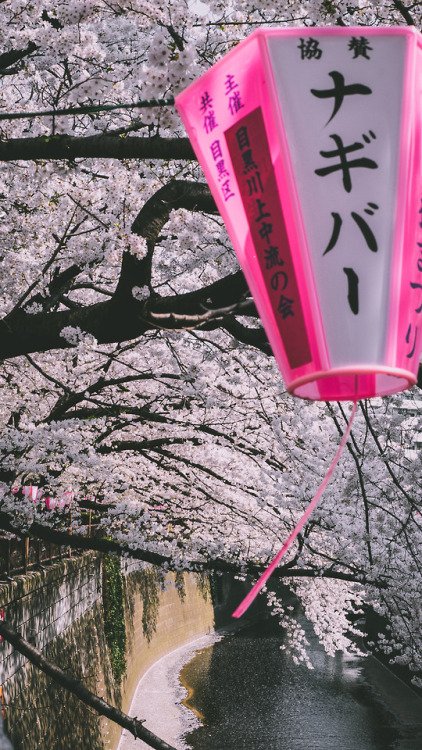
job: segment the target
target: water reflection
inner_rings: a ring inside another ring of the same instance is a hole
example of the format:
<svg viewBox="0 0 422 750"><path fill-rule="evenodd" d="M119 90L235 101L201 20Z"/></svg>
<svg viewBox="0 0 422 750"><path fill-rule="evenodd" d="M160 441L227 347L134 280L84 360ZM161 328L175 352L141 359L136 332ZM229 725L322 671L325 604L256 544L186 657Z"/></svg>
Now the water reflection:
<svg viewBox="0 0 422 750"><path fill-rule="evenodd" d="M379 700L365 673L365 660L337 655L333 658L326 655L313 640L310 657L315 668L311 672L304 666L296 666L290 657L280 650L280 629L273 619L259 625L228 636L208 649L203 649L181 670L180 679L190 692L185 702L202 720L202 725L185 735L184 739L191 750L413 750L422 746L419 730L408 736L400 730L394 716Z"/></svg>

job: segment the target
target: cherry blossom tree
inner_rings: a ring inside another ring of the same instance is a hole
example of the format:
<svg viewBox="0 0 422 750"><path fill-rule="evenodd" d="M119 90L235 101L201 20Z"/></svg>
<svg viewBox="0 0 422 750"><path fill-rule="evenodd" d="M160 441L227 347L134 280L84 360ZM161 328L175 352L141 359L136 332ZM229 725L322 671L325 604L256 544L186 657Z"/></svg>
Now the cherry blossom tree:
<svg viewBox="0 0 422 750"><path fill-rule="evenodd" d="M420 5L397 0L373 2L243 0L151 3L146 0L3 0L0 4L0 23L3 33L0 57L0 211L0 312L1 402L0 525L5 533L29 534L69 544L69 507L60 500L72 491L72 546L113 551L176 570L210 570L256 576L282 544L320 483L347 422L345 407L298 402L287 394L223 225L174 107L167 102L258 25L336 25L421 24ZM419 391L415 389L407 394L360 404L348 449L322 503L276 574L293 586L326 649L353 648L354 630L350 616L369 604L386 619L379 645L418 675L422 667L420 456L414 443L420 426ZM278 612L299 658L307 659L302 631L281 602L271 595L269 603ZM83 537L87 497L101 520L102 537L91 541ZM68 113L17 118L10 116L45 110ZM12 491L33 485L40 488L38 502L28 493ZM57 499L48 509L42 499L47 496Z"/></svg>

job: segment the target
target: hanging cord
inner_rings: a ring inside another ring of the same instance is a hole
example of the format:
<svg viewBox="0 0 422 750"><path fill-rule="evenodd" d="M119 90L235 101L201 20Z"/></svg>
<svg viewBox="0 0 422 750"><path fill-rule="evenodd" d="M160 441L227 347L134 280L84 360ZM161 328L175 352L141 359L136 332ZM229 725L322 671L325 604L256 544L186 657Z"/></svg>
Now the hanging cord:
<svg viewBox="0 0 422 750"><path fill-rule="evenodd" d="M351 429L357 406L357 402L354 402L346 430L343 435L341 442L333 460L323 480L314 497L309 504L305 512L292 532L276 556L232 615L235 618L240 618L249 607L272 574L282 558L293 542L317 505L320 498L332 475L348 439Z"/></svg>

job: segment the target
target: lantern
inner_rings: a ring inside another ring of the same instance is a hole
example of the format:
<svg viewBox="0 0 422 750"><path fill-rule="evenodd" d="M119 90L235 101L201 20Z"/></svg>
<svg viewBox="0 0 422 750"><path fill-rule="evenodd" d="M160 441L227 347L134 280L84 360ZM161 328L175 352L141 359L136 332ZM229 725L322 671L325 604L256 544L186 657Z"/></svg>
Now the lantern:
<svg viewBox="0 0 422 750"><path fill-rule="evenodd" d="M422 344L422 217L421 138L422 37L414 28L292 28L255 31L176 98L176 104L229 233L287 387L292 394L314 400L354 400L397 392L415 384Z"/></svg>

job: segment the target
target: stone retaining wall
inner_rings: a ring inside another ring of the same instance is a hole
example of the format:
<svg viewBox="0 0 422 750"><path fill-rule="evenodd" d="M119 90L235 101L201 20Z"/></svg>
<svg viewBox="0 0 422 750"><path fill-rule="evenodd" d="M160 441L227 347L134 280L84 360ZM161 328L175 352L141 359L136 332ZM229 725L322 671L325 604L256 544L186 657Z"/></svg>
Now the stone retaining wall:
<svg viewBox="0 0 422 750"><path fill-rule="evenodd" d="M61 564L56 564L41 571L31 572L24 576L17 577L10 583L0 583L0 606L4 611L4 619L21 633L23 637L42 651L54 639L94 607L95 602L101 598L100 574L100 557L92 555L84 555L83 557L70 559ZM0 672L5 691L8 682L25 664L26 660L5 641L0 651Z"/></svg>
<svg viewBox="0 0 422 750"><path fill-rule="evenodd" d="M125 619L127 639L127 672L120 685L114 681L104 630L104 615L102 601L101 556L90 553L80 557L69 559L41 571L28 573L7 584L0 583L0 608L4 609L5 620L31 642L43 650L47 657L84 683L90 690L124 711L128 710L139 679L154 662L170 651L213 629L214 613L207 587L194 574L176 578L171 574L164 579L154 568L143 568L134 561L123 561ZM74 747L89 750L115 750L120 736L120 728L94 713L27 662L4 641L0 646L0 680L6 705L6 727L12 739L14 750L69 750Z"/></svg>

